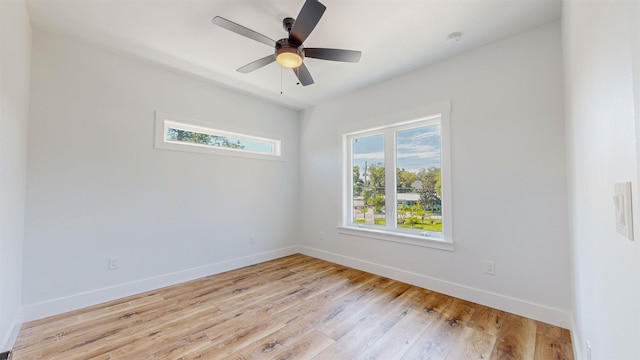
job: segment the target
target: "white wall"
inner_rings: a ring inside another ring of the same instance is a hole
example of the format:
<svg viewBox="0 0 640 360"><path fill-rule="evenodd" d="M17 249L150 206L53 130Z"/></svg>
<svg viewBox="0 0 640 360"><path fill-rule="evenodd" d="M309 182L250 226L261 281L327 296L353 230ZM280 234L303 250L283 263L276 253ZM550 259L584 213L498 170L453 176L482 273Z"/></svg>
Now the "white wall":
<svg viewBox="0 0 640 360"><path fill-rule="evenodd" d="M300 236L308 253L346 263L486 304L568 327L570 322L570 275L566 193L561 33L557 22L500 41L371 87L349 94L306 111L301 128ZM360 121L440 102L451 99L453 216L453 239L457 250L451 252L338 234L336 227L340 222L341 194L341 128L343 123ZM496 274L492 276L483 274L483 260L495 260Z"/></svg>
<svg viewBox="0 0 640 360"><path fill-rule="evenodd" d="M282 254L276 251L296 244L298 149L298 112L278 106L189 77L152 63L62 36L34 31L28 179L23 301L27 320L69 308L54 306L58 300L75 303L75 307L141 290L144 286L125 286L150 279L245 258L261 253ZM155 110L213 123L216 128L282 138L286 161L271 161L163 150L153 148ZM107 258L119 255L120 269L107 271ZM225 269L247 262L240 261L221 268ZM255 235L256 245L250 245L250 235ZM182 281L184 277L177 276L166 281ZM98 293L96 297L85 297L87 293Z"/></svg>
<svg viewBox="0 0 640 360"><path fill-rule="evenodd" d="M10 348L17 335L21 319L20 314L24 229L25 199L25 183L27 168L27 144L31 50L31 31L28 15L24 1L4 0L0 2L0 89L0 218L0 352Z"/></svg>
<svg viewBox="0 0 640 360"><path fill-rule="evenodd" d="M640 130L639 107L634 116L634 75L637 81L640 62L639 30L640 16L640 3L616 1L599 2L565 1L563 8L563 34L566 78L567 130L569 161L569 184L572 233L574 285L574 312L576 327L575 342L580 351L587 360L586 341L591 342L593 359L640 359L640 243L640 209L638 180L636 135ZM616 233L612 196L615 182L633 181L632 190L636 240L632 242ZM636 88L635 103L639 101L640 89Z"/></svg>

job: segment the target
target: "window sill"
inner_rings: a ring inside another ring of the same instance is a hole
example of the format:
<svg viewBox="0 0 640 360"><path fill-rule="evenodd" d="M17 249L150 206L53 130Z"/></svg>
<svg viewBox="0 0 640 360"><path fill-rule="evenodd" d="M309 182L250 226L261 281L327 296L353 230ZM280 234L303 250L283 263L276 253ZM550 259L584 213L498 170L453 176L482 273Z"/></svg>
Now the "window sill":
<svg viewBox="0 0 640 360"><path fill-rule="evenodd" d="M379 240L406 244L415 246L431 248L448 251L455 251L455 247L453 243L438 239L425 237L422 236L389 231L367 228L360 228L349 226L338 226L338 233L347 235L371 238Z"/></svg>

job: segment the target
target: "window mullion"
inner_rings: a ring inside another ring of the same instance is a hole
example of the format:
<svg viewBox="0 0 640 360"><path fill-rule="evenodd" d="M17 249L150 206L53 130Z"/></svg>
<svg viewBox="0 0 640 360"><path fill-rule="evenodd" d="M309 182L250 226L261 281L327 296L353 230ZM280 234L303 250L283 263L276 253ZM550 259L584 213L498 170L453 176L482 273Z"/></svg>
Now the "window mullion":
<svg viewBox="0 0 640 360"><path fill-rule="evenodd" d="M384 134L385 138L385 206L386 212L385 210L386 227L393 229L397 228L396 219L396 210L397 205L396 194L396 178L395 174L396 162L396 144L395 131L392 129L387 129Z"/></svg>
<svg viewBox="0 0 640 360"><path fill-rule="evenodd" d="M354 215L354 193L353 189L354 185L352 173L353 169L352 153L353 149L352 143L354 138L348 136L346 139L346 153L348 156L343 160L347 163L346 174L346 178L348 179L347 190L346 188L347 195L346 202L350 205L345 209L346 213L344 216L344 223L353 223L355 218Z"/></svg>

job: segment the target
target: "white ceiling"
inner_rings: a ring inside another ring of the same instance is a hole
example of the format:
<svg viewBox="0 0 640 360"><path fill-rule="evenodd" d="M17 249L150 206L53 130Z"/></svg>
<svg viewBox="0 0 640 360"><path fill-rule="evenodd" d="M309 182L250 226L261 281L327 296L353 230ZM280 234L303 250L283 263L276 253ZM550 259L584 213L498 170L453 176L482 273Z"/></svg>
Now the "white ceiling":
<svg viewBox="0 0 640 360"><path fill-rule="evenodd" d="M277 40L287 36L281 25L283 17L296 17L305 0L27 0L33 27L39 30L61 32L131 53L297 109L303 109L344 93L378 82L419 67L559 18L562 0L376 0L320 0L327 8L318 25L305 42L304 46L352 49L363 51L360 63L341 63L308 58L304 60L316 83L305 87L298 85L294 74L274 63L248 74L237 73L235 69L273 52L272 48L214 25L210 21L215 16L221 16ZM460 42L453 44L447 42L448 34L462 32Z"/></svg>

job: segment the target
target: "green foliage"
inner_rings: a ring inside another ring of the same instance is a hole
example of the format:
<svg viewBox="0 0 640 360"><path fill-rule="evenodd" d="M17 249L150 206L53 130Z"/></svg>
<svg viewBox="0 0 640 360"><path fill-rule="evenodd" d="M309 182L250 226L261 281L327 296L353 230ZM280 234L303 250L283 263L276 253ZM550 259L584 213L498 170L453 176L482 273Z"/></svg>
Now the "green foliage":
<svg viewBox="0 0 640 360"><path fill-rule="evenodd" d="M398 225L403 225L405 221L405 217L411 214L411 209L412 208L407 205L403 205L399 207L398 208L398 217L397 221Z"/></svg>
<svg viewBox="0 0 640 360"><path fill-rule="evenodd" d="M442 232L442 224L440 223L436 223L438 224L426 225L422 225L422 230L434 232Z"/></svg>
<svg viewBox="0 0 640 360"><path fill-rule="evenodd" d="M369 179L367 187L372 190L374 194L384 195L385 191L385 168L382 166L371 165L368 170Z"/></svg>
<svg viewBox="0 0 640 360"><path fill-rule="evenodd" d="M362 178L361 177L360 170L359 166L355 165L354 167L353 165L353 192L354 196L361 196L364 188L364 182Z"/></svg>
<svg viewBox="0 0 640 360"><path fill-rule="evenodd" d="M429 218L422 220L416 216L410 216L405 220L403 224L399 224L398 227L403 228L409 228L428 231L435 232L442 232L442 224L439 219L435 219Z"/></svg>
<svg viewBox="0 0 640 360"><path fill-rule="evenodd" d="M423 186L415 191L420 195L419 203L424 206L427 210L439 212L441 208L441 170L437 168L431 168L427 170L424 169L417 173L417 177Z"/></svg>
<svg viewBox="0 0 640 360"><path fill-rule="evenodd" d="M403 169L397 169L396 173L397 193L408 193L413 191L412 185L417 179L416 173L410 172Z"/></svg>
<svg viewBox="0 0 640 360"><path fill-rule="evenodd" d="M414 215L412 215L407 219L405 220L404 225L412 226L411 227L411 228L415 228L415 225L421 223L421 219Z"/></svg>
<svg viewBox="0 0 640 360"><path fill-rule="evenodd" d="M382 218L376 218L374 221L375 224L378 225L384 225L382 226L386 225L386 219Z"/></svg>
<svg viewBox="0 0 640 360"><path fill-rule="evenodd" d="M441 198L442 196L442 191L441 172L439 168L438 170L435 177L436 178L435 189L437 195Z"/></svg>
<svg viewBox="0 0 640 360"><path fill-rule="evenodd" d="M429 231L438 232L442 232L441 217L432 217L435 215L431 212L427 212L421 204L409 206L405 205L398 207L398 227L405 228L419 229Z"/></svg>
<svg viewBox="0 0 640 360"><path fill-rule="evenodd" d="M244 145L241 145L239 141L232 142L229 138L225 137L176 129L169 128L167 134L169 140L194 143L211 146L231 148L244 149Z"/></svg>
<svg viewBox="0 0 640 360"><path fill-rule="evenodd" d="M431 168L414 173L401 169L396 169L397 193L404 193L415 192L419 194L418 204L398 206L397 211L397 223L399 227L420 229L429 231L442 232L442 226L440 218L431 216L441 214L442 194L441 170L437 168ZM355 196L363 196L365 204L372 208L374 213L374 223L384 225L387 219L376 217L382 213L385 206L385 168L379 164L369 166L365 164L365 168L360 170L359 166L353 166L353 190ZM367 206L360 209L363 213L367 212ZM416 187L416 182L422 183Z"/></svg>
<svg viewBox="0 0 640 360"><path fill-rule="evenodd" d="M365 203L372 206L372 201L378 203L380 198L373 199L377 196L384 199L385 189L385 171L383 166L375 165L367 166L365 162L365 167L363 173L359 173L361 169L357 165L353 167L353 186L354 196L363 196ZM380 209L384 206L384 202L380 208Z"/></svg>
<svg viewBox="0 0 640 360"><path fill-rule="evenodd" d="M425 211L424 207L418 204L415 204L410 207L410 211L416 213L422 213L424 216ZM420 216L422 216L421 214Z"/></svg>
<svg viewBox="0 0 640 360"><path fill-rule="evenodd" d="M378 214L382 213L382 209L384 208L385 204L385 199L384 195L376 194L373 195L373 196L369 198L367 204L373 207L374 213L374 214Z"/></svg>

